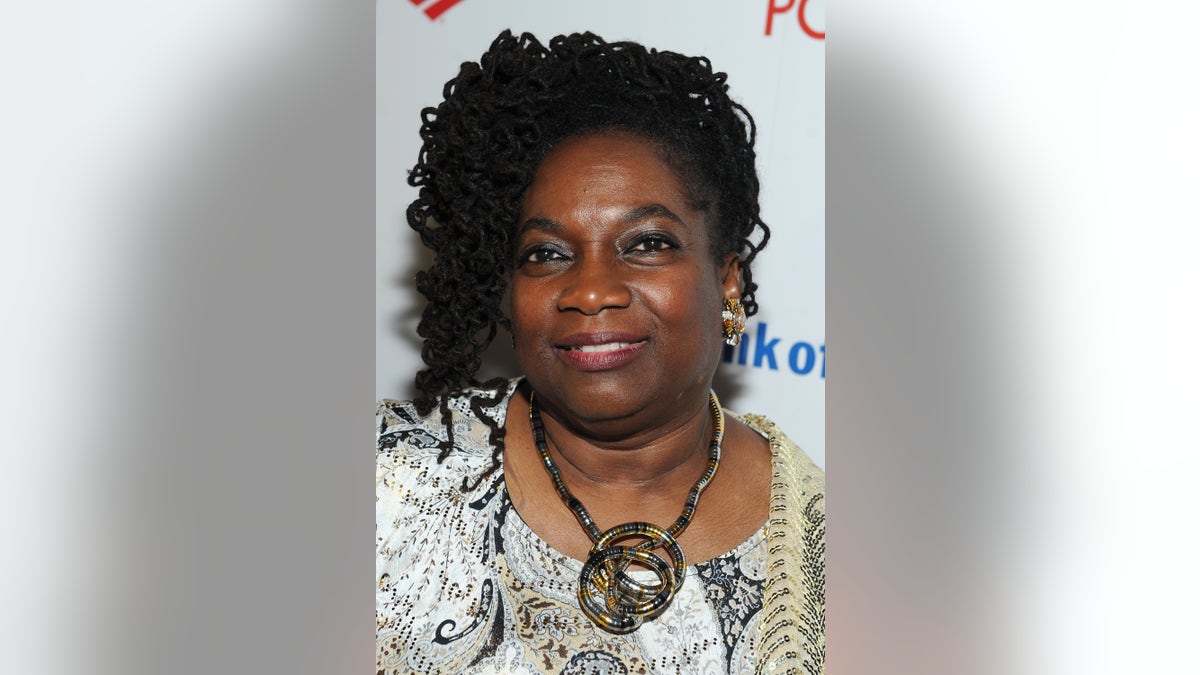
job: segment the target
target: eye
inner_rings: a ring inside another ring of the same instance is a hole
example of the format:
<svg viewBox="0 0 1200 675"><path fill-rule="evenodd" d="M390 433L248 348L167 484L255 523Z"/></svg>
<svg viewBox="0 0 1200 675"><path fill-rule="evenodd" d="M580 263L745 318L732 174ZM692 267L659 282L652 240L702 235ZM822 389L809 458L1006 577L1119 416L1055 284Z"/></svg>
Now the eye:
<svg viewBox="0 0 1200 675"><path fill-rule="evenodd" d="M520 253L517 260L517 268L524 267L527 263L542 264L566 260L569 257L562 251L555 247L547 244L541 244L528 248Z"/></svg>
<svg viewBox="0 0 1200 675"><path fill-rule="evenodd" d="M638 236L627 248L627 252L644 253L656 253L679 248L678 242L669 236L657 233L651 233Z"/></svg>

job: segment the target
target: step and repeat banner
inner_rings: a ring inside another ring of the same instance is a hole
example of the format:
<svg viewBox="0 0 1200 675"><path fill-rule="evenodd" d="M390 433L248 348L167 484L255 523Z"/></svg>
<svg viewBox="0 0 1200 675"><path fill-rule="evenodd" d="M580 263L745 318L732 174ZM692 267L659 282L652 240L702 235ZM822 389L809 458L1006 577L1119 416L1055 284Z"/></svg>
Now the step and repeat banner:
<svg viewBox="0 0 1200 675"><path fill-rule="evenodd" d="M633 40L654 48L710 58L716 70L728 72L731 96L749 109L758 126L757 146L763 219L771 229L771 242L753 264L761 311L749 321L741 346L727 351L715 385L727 409L769 415L823 467L825 438L825 149L824 0L607 0L600 2L549 0L379 0L377 7L377 397L410 398L413 392L412 377L421 365L416 327L423 301L413 286L413 276L430 258L404 220L405 209L416 193L405 180L419 150L420 109L440 102L442 89L463 61L476 60L502 29L533 33L544 43L557 34L591 31L610 41ZM507 351L509 340L501 334L483 374L518 375Z"/></svg>

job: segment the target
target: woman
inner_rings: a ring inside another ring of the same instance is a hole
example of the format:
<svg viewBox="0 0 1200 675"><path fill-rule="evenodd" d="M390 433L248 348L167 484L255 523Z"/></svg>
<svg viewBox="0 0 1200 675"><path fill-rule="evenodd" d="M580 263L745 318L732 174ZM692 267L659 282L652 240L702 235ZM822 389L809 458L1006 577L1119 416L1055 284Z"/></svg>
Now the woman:
<svg viewBox="0 0 1200 675"><path fill-rule="evenodd" d="M752 121L705 59L651 51L632 43L607 43L591 34L555 38L547 45L505 31L477 63L465 63L437 108L423 111L423 148L409 181L421 190L407 217L436 260L416 281L428 301L417 332L424 338L418 400L380 405L377 488L377 653L380 672L656 672L820 672L824 666L823 475L769 420L724 414L711 387L724 344L736 344L755 305L751 264L769 235L759 216ZM509 329L523 378L476 381L481 354L500 328Z"/></svg>

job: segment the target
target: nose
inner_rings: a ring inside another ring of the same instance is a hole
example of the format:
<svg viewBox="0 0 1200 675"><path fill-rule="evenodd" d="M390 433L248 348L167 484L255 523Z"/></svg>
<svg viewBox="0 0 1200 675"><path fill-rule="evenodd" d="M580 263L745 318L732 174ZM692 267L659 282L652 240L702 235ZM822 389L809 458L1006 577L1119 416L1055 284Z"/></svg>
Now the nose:
<svg viewBox="0 0 1200 675"><path fill-rule="evenodd" d="M631 292L617 265L602 260L598 260L593 256L581 256L576 262L571 271L564 277L565 285L558 299L557 307L561 311L577 311L587 315L593 315L607 309L628 307L631 301Z"/></svg>

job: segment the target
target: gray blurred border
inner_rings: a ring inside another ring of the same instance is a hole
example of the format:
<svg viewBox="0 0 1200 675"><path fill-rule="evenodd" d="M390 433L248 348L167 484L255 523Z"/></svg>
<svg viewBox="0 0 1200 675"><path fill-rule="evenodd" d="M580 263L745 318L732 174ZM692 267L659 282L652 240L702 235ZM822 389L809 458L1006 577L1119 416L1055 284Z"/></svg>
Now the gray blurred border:
<svg viewBox="0 0 1200 675"><path fill-rule="evenodd" d="M843 43L831 37L827 59L827 310L830 363L827 386L828 509L828 661L830 673L1011 673L1018 654L1002 646L1003 562L1021 542L1010 534L1023 516L1019 496L1027 459L1010 426L1017 375L1012 361L1022 352L1020 335L1005 324L1004 271L1012 255L995 202L997 190L953 132L972 120L947 120L949 94L907 45L866 46L853 40L856 23Z"/></svg>
<svg viewBox="0 0 1200 675"><path fill-rule="evenodd" d="M114 500L84 506L103 511L105 547L86 556L104 579L95 616L87 618L88 661L79 672L144 673L370 673L373 651L372 540L374 150L374 2L297 2L279 11L277 34L210 89L190 134L161 149L157 173L141 177L143 198L126 215L142 233L123 320L106 404L119 422L99 478L114 489Z"/></svg>

